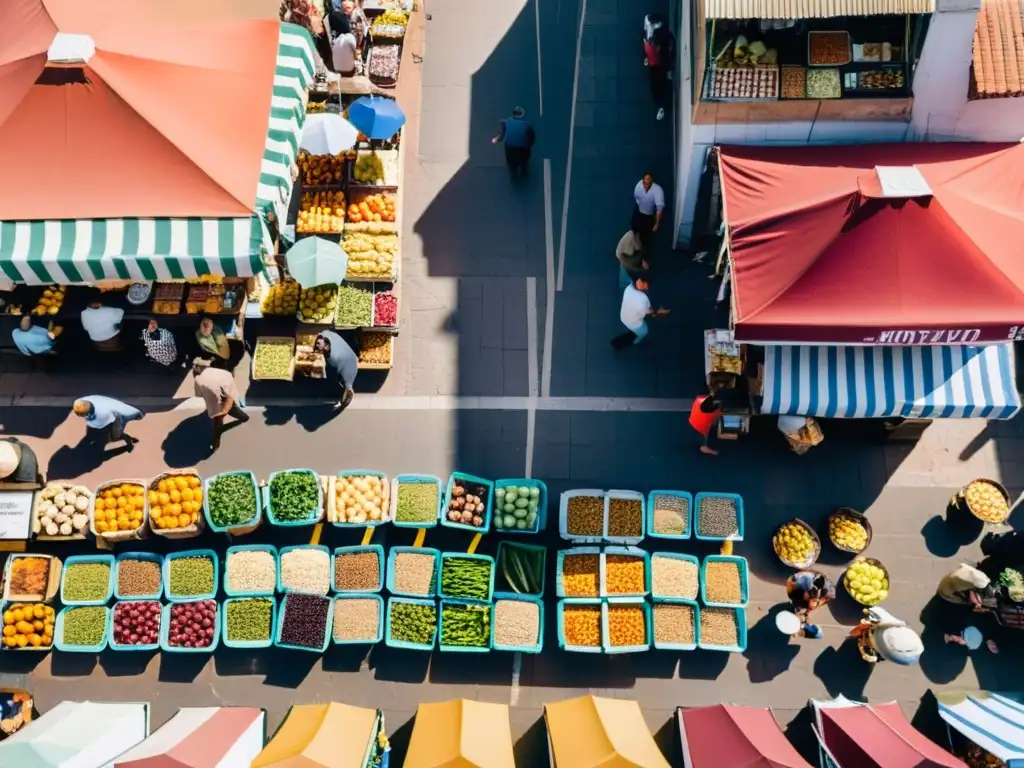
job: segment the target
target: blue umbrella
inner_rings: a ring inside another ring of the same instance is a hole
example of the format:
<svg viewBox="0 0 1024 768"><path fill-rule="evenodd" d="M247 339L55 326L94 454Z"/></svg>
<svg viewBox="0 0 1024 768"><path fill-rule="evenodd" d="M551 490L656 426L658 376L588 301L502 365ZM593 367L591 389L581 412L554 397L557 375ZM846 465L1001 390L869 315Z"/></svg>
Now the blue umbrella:
<svg viewBox="0 0 1024 768"><path fill-rule="evenodd" d="M389 139L402 128L406 121L406 117L404 112L393 99L382 97L364 96L352 103L348 109L348 121L370 139Z"/></svg>

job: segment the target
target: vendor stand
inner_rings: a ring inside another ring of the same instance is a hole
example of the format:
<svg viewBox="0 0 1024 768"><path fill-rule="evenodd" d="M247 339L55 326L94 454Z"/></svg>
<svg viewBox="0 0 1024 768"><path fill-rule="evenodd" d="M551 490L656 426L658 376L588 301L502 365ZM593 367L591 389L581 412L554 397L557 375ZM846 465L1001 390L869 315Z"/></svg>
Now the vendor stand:
<svg viewBox="0 0 1024 768"><path fill-rule="evenodd" d="M1024 698L1019 694L1003 694L984 691L936 692L939 715L946 724L954 754L964 759L970 768L989 768L992 764L990 757L1001 761L1006 768L1021 768L1024 764Z"/></svg>
<svg viewBox="0 0 1024 768"><path fill-rule="evenodd" d="M611 699L588 695L581 697L544 705L544 716L547 729L550 764L553 768L597 768L601 766L631 766L635 768L669 768L669 764L658 748L650 732L637 702L623 699Z"/></svg>
<svg viewBox="0 0 1024 768"><path fill-rule="evenodd" d="M266 714L262 709L239 707L198 707L179 709L174 716L140 743L120 756L111 764L112 768L164 768L168 766L182 766L207 765L219 768L250 768L252 761L263 748L266 729ZM202 761L196 759L201 755Z"/></svg>
<svg viewBox="0 0 1024 768"><path fill-rule="evenodd" d="M725 704L697 708L676 708L676 715L685 768L731 768L735 766L771 765L777 768L811 768L787 739L770 709Z"/></svg>
<svg viewBox="0 0 1024 768"><path fill-rule="evenodd" d="M403 764L405 768L461 768L468 765L477 768L515 768L508 705L463 699L458 699L446 702L422 703L418 706L408 750Z"/></svg>
<svg viewBox="0 0 1024 768"><path fill-rule="evenodd" d="M299 764L313 768L370 768L376 766L388 768L390 746L384 731L384 723L381 711L332 702L323 704L297 705L291 707L283 723L263 749L251 763L251 768L282 768Z"/></svg>

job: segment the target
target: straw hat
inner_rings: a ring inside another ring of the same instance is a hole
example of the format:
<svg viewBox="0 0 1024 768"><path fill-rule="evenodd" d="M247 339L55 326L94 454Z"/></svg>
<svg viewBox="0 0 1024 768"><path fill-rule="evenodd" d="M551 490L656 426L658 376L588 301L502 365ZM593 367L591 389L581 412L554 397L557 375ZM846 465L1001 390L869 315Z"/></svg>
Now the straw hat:
<svg viewBox="0 0 1024 768"><path fill-rule="evenodd" d="M16 443L8 441L0 441L0 479L4 479L9 477L14 474L21 462L21 446Z"/></svg>

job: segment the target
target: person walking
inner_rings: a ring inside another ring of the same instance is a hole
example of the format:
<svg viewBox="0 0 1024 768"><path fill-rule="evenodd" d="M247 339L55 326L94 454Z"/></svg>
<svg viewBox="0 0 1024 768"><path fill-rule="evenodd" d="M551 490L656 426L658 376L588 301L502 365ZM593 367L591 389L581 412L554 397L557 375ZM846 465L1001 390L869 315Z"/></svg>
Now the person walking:
<svg viewBox="0 0 1024 768"><path fill-rule="evenodd" d="M19 323L19 327L12 332L12 340L19 351L24 355L31 358L43 356L51 354L54 348L56 335L50 330L41 326L34 325L31 315L23 315Z"/></svg>
<svg viewBox="0 0 1024 768"><path fill-rule="evenodd" d="M157 320L153 317L149 319L147 326L141 333L141 339L144 346L146 357L159 369L165 371L175 370L178 359L178 352L174 336L169 329L160 327Z"/></svg>
<svg viewBox="0 0 1024 768"><path fill-rule="evenodd" d="M720 395L716 393L711 395L703 395L694 399L689 418L689 423L703 438L703 443L698 450L707 455L719 455L716 446L718 441L717 424L722 415L722 411Z"/></svg>
<svg viewBox="0 0 1024 768"><path fill-rule="evenodd" d="M99 446L102 451L111 443L124 440L125 451L131 452L138 440L128 435L125 430L127 423L141 419L143 415L140 410L121 401L103 395L92 395L75 400L72 411L77 415L84 418L86 422L88 443Z"/></svg>
<svg viewBox="0 0 1024 768"><path fill-rule="evenodd" d="M890 661L903 666L913 665L919 661L924 649L921 638L914 630L885 610L877 606L863 610L864 616L856 626L850 631L849 636L856 639L859 652L862 659L870 663L877 663L881 661Z"/></svg>
<svg viewBox="0 0 1024 768"><path fill-rule="evenodd" d="M323 331L317 336L314 348L324 356L329 375L334 378L340 388L339 397L335 404L336 409L344 410L351 402L354 396L354 384L358 370L358 357L349 345L338 333L331 331Z"/></svg>
<svg viewBox="0 0 1024 768"><path fill-rule="evenodd" d="M645 250L649 251L653 234L659 230L665 205L664 190L654 180L653 174L646 172L634 188L634 197L635 207L630 226L637 231Z"/></svg>
<svg viewBox="0 0 1024 768"><path fill-rule="evenodd" d="M511 117L501 121L498 134L492 140L492 145L504 141L506 162L510 170L514 175L517 171L524 176L528 174L528 164L536 137L533 127L525 118L525 111L520 105L513 109Z"/></svg>
<svg viewBox="0 0 1024 768"><path fill-rule="evenodd" d="M620 312L620 320L627 329L627 333L621 335L612 340L612 345L617 349L621 349L631 344L639 344L648 334L647 317L662 317L669 314L670 310L663 308L653 309L648 295L649 285L646 272L635 277L634 281L624 289Z"/></svg>
<svg viewBox="0 0 1024 768"><path fill-rule="evenodd" d="M644 257L643 243L640 239L638 230L632 227L621 237L616 248L616 257L619 263L619 289L623 290L632 283L636 275L647 270L649 266Z"/></svg>
<svg viewBox="0 0 1024 768"><path fill-rule="evenodd" d="M661 15L657 13L652 13L645 16L643 46L653 100L657 109L656 119L660 121L665 117L666 109L671 101L670 83L675 60L675 39Z"/></svg>
<svg viewBox="0 0 1024 768"><path fill-rule="evenodd" d="M212 422L211 447L212 452L218 450L222 433L225 429L224 421L229 415L240 424L247 422L250 417L243 411L244 403L240 397L234 377L230 371L213 366L210 361L197 358L193 363L193 369L195 394L203 398L209 416Z"/></svg>

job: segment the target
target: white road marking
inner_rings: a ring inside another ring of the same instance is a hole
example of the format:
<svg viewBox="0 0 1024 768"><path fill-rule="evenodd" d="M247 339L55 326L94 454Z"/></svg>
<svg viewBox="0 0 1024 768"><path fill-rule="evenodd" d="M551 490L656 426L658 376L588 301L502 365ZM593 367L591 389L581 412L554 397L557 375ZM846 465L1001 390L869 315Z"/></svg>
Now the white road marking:
<svg viewBox="0 0 1024 768"><path fill-rule="evenodd" d="M540 0L534 0L536 33L538 77L539 116L543 117L543 107L544 103L543 96L542 53L541 55L541 33L540 10Z"/></svg>
<svg viewBox="0 0 1024 768"><path fill-rule="evenodd" d="M563 289L568 214L569 210L575 125L580 68L581 51L587 5L587 0L581 0L579 23L576 47L574 76L571 107L563 205L559 249L557 288L559 292Z"/></svg>
<svg viewBox="0 0 1024 768"><path fill-rule="evenodd" d="M528 395L534 398L538 396L539 380L538 382L537 335L537 278L532 276L526 278L526 301L528 349Z"/></svg>
<svg viewBox="0 0 1024 768"><path fill-rule="evenodd" d="M555 310L555 273L553 231L553 219L551 193L551 165L549 157L543 160L543 177L545 204L544 212L545 216L546 287L546 309L541 387L541 396L550 397L550 384L552 364L554 312Z"/></svg>

